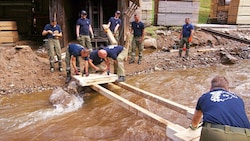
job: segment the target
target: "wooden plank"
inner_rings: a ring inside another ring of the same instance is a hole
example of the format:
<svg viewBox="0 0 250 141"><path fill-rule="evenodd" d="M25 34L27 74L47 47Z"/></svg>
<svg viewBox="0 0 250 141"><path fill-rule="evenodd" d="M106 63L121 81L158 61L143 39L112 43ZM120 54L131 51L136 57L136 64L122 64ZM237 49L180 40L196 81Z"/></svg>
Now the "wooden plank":
<svg viewBox="0 0 250 141"><path fill-rule="evenodd" d="M218 51L220 49L210 48L204 49L206 48L202 49L198 49L197 52L205 52L214 51Z"/></svg>
<svg viewBox="0 0 250 141"><path fill-rule="evenodd" d="M119 82L121 83L116 83L116 85L117 85L136 94L141 96L145 98L150 100L167 107L173 110L185 115L189 118L191 118L194 112L194 109L190 108L180 104L174 102L167 99L166 99L154 94L143 90L130 85L123 82Z"/></svg>
<svg viewBox="0 0 250 141"><path fill-rule="evenodd" d="M250 7L238 7L238 16L250 16Z"/></svg>
<svg viewBox="0 0 250 141"><path fill-rule="evenodd" d="M202 128L198 128L197 130L193 130L189 128L190 129L187 129L181 132L175 133L173 139L174 137L174 141L199 141L200 137L201 131Z"/></svg>
<svg viewBox="0 0 250 141"><path fill-rule="evenodd" d="M114 82L118 79L118 76L116 74L112 74L108 75L105 73L103 74L89 74L89 76L87 77L84 76L84 77L81 75L73 75L73 77L76 81L78 85L83 86L88 86L96 84L103 84L107 83Z"/></svg>
<svg viewBox="0 0 250 141"><path fill-rule="evenodd" d="M237 19L236 24L250 24L250 16L237 16Z"/></svg>
<svg viewBox="0 0 250 141"><path fill-rule="evenodd" d="M0 30L17 30L17 26L15 21L0 21Z"/></svg>
<svg viewBox="0 0 250 141"><path fill-rule="evenodd" d="M91 85L90 87L101 94L110 99L113 101L114 101L123 107L137 115L151 121L152 122L156 124L165 129L166 129L167 126L176 126L176 125L169 121L147 110L124 98L104 88L99 85L94 84L96 85Z"/></svg>
<svg viewBox="0 0 250 141"><path fill-rule="evenodd" d="M188 136L186 131L190 131L187 133L195 133L193 132L192 132L188 129L186 129L183 127L179 125L173 123L153 113L126 99L104 88L99 85L91 85L90 87L94 90L101 94L110 99L118 104L136 115L137 115L148 120L153 123L165 129L166 134L168 138L176 141L180 141L184 138L182 137L186 137L186 139L182 141L190 141L190 140L195 138L199 138L199 134L198 136L199 131L197 129L196 133L197 134L192 135L192 134Z"/></svg>
<svg viewBox="0 0 250 141"><path fill-rule="evenodd" d="M240 0L239 5L240 6L250 6L250 1L248 0Z"/></svg>
<svg viewBox="0 0 250 141"><path fill-rule="evenodd" d="M0 31L0 37L4 36L5 37L9 37L18 38L18 32L16 31Z"/></svg>
<svg viewBox="0 0 250 141"><path fill-rule="evenodd" d="M8 37L0 37L0 43L12 43L18 41L18 38Z"/></svg>
<svg viewBox="0 0 250 141"><path fill-rule="evenodd" d="M175 13L161 14L159 12L158 17L158 25L175 25L180 26L184 24L184 22L185 18L189 17L191 21L192 24L194 24L198 23L198 14L183 14L185 13L179 14Z"/></svg>
<svg viewBox="0 0 250 141"><path fill-rule="evenodd" d="M102 26L103 28L106 32L108 37L111 44L112 45L117 45L118 44L114 36L113 35L113 34L109 28L107 28L107 24L103 24Z"/></svg>
<svg viewBox="0 0 250 141"><path fill-rule="evenodd" d="M177 2L173 1L160 1L159 8L159 13L199 13L199 2L187 2L179 1Z"/></svg>

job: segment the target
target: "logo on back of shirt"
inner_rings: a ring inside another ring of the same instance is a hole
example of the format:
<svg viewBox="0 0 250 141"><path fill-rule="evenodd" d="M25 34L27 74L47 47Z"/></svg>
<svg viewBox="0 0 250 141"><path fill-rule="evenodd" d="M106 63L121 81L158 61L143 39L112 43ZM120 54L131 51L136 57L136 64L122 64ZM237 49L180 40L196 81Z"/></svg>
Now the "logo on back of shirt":
<svg viewBox="0 0 250 141"><path fill-rule="evenodd" d="M238 99L239 98L235 95L231 93L224 91L216 91L209 93L212 95L210 99L211 101L216 102L223 102L227 100L233 99L234 98Z"/></svg>

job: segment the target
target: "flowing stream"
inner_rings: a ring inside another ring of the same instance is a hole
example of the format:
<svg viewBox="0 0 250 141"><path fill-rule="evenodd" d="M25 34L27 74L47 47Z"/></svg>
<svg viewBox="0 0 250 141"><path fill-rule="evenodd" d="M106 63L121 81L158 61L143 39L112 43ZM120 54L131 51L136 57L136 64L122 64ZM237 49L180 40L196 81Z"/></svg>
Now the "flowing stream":
<svg viewBox="0 0 250 141"><path fill-rule="evenodd" d="M100 94L93 92L84 97L83 101L78 101L76 106L65 109L60 108L54 109L49 102L49 97L52 91L46 91L39 93L11 95L0 95L0 141L115 141L152 141L167 140L164 130L153 123L137 116ZM191 108L195 108L197 100L203 93L208 91L210 87L210 80L216 75L223 75L227 77L230 83L230 90L243 98L248 117L250 120L250 60L246 60L234 65L222 65L218 67L185 69L170 71L155 72L151 74L141 75L127 78L127 83L183 105L187 106ZM187 127L191 121L185 116L151 101L143 98L125 90L114 87L111 87L110 90L120 94L119 95L155 113L172 122Z"/></svg>

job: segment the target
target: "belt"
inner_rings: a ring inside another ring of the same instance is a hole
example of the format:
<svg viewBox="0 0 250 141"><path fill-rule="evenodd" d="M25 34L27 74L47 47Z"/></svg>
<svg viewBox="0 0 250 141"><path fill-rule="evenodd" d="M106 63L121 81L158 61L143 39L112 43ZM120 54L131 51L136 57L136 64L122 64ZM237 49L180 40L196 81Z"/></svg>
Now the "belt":
<svg viewBox="0 0 250 141"><path fill-rule="evenodd" d="M141 36L133 36L136 37L143 37Z"/></svg>
<svg viewBox="0 0 250 141"><path fill-rule="evenodd" d="M235 132L242 133L248 133L250 130L250 129L244 128L236 127L225 125L213 124L209 123L205 123L201 126L206 127L215 128L227 131Z"/></svg>

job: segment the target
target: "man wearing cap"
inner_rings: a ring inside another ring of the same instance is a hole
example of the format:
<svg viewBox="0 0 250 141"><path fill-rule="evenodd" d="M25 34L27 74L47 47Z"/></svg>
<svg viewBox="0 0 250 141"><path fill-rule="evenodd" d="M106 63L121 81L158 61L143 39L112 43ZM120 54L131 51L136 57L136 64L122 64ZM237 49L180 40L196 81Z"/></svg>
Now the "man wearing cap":
<svg viewBox="0 0 250 141"><path fill-rule="evenodd" d="M79 44L75 44L71 43L72 44L69 44L67 49L66 50L66 56L65 60L66 64L66 70L67 74L66 83L68 83L71 79L71 68L70 61L72 65L75 73L75 75L79 75L79 69L78 71L76 61L79 56L80 56L85 60L85 64L83 68L83 70L85 73L87 77L89 75L88 71L89 70L85 68L88 68L88 62L89 50L85 48Z"/></svg>
<svg viewBox="0 0 250 141"><path fill-rule="evenodd" d="M82 46L87 47L91 52L92 50L92 46L90 36L93 40L94 36L93 31L90 20L87 17L87 12L83 10L81 12L81 17L77 20L76 25L76 33L77 39L80 43Z"/></svg>
<svg viewBox="0 0 250 141"><path fill-rule="evenodd" d="M110 29L118 43L119 39L119 27L121 23L120 15L121 13L119 10L115 12L115 16L114 17L110 17L107 28L111 28Z"/></svg>
<svg viewBox="0 0 250 141"><path fill-rule="evenodd" d="M47 36L48 40L48 52L50 63L50 71L53 72L54 72L54 68L55 58L54 59L55 54L56 54L59 64L59 71L63 71L62 66L61 49L59 38L60 37L62 37L62 31L60 25L58 25L56 19L53 18L50 24L46 24L42 33L43 36Z"/></svg>

